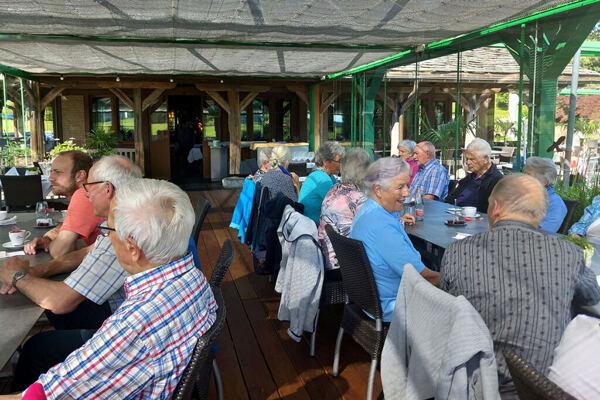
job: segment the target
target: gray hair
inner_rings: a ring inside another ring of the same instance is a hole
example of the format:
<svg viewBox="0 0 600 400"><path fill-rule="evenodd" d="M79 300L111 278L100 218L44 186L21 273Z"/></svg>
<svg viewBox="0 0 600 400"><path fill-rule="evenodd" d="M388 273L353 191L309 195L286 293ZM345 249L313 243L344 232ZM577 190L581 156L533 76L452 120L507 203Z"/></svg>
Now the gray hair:
<svg viewBox="0 0 600 400"><path fill-rule="evenodd" d="M272 168L279 166L287 167L291 158L290 151L288 147L281 145L277 145L279 146L274 147L271 153L269 160L270 164Z"/></svg>
<svg viewBox="0 0 600 400"><path fill-rule="evenodd" d="M484 156L488 156L488 160L491 160L491 148L488 142L483 139L479 138L474 138L469 144L466 149L475 153L479 158L483 158Z"/></svg>
<svg viewBox="0 0 600 400"><path fill-rule="evenodd" d="M371 161L369 153L364 148L351 148L346 150L340 164L341 182L348 184L352 184L360 187L362 184L368 167Z"/></svg>
<svg viewBox="0 0 600 400"><path fill-rule="evenodd" d="M539 181L532 176L520 173L516 173L506 176L498 181L491 193L489 199L490 204L495 200L501 204L505 211L513 215L520 215L529 221L536 227L544 220L548 207L548 196L547 192Z"/></svg>
<svg viewBox="0 0 600 400"><path fill-rule="evenodd" d="M127 158L119 155L110 155L108 156L104 156L93 165L93 179L100 181L110 182L116 190L119 190L127 180L143 177L140 168Z"/></svg>
<svg viewBox="0 0 600 400"><path fill-rule="evenodd" d="M267 148L261 148L261 149L258 153L257 159L259 167L266 162L269 162L271 156L272 150L273 149Z"/></svg>
<svg viewBox="0 0 600 400"><path fill-rule="evenodd" d="M372 195L374 191L372 186L376 184L386 189L388 188L394 178L401 174L406 174L409 178L411 172L409 164L401 158L397 157L385 157L377 160L368 167L364 180L364 184L367 194Z"/></svg>
<svg viewBox="0 0 600 400"><path fill-rule="evenodd" d="M164 180L144 179L136 179L118 191L113 209L114 225L116 232L121 241L130 236L143 252L148 261L154 264L166 264L182 257L186 254L190 237L195 220L194 210L187 194L174 184Z"/></svg>
<svg viewBox="0 0 600 400"><path fill-rule="evenodd" d="M413 153L416 146L416 142L411 140L402 140L398 143L397 148L400 149L398 148L403 147L406 149L410 152Z"/></svg>
<svg viewBox="0 0 600 400"><path fill-rule="evenodd" d="M429 152L430 156L433 158L435 158L436 154L436 149L432 142L426 141L421 141L423 142L419 142L419 144L423 150Z"/></svg>
<svg viewBox="0 0 600 400"><path fill-rule="evenodd" d="M534 177L538 179L543 185L550 185L554 186L556 182L557 178L557 171L556 167L554 163L551 159L547 158L539 157L535 156L527 158L525 168L530 169L535 173ZM544 181L547 180L547 183Z"/></svg>
<svg viewBox="0 0 600 400"><path fill-rule="evenodd" d="M344 149L338 142L334 141L326 141L321 144L315 153L315 158L314 160L317 167L323 166L323 161L326 160L333 161L337 155L344 156Z"/></svg>

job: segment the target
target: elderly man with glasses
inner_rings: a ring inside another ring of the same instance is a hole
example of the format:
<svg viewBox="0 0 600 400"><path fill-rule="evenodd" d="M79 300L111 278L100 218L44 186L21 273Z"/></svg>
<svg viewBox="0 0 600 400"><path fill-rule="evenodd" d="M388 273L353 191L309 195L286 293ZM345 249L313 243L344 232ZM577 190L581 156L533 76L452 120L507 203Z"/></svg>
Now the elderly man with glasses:
<svg viewBox="0 0 600 400"><path fill-rule="evenodd" d="M186 246L194 224L194 211L187 194L173 184L165 181L138 179L121 188L112 202L107 222L100 227L114 249L119 263L129 275L125 282L126 298L117 310L87 342L84 346L74 351L61 363L54 366L38 378L30 388L52 398L169 398L188 363L198 339L207 332L216 319L217 305L207 280L195 266L192 255ZM7 398L22 398L18 395Z"/></svg>

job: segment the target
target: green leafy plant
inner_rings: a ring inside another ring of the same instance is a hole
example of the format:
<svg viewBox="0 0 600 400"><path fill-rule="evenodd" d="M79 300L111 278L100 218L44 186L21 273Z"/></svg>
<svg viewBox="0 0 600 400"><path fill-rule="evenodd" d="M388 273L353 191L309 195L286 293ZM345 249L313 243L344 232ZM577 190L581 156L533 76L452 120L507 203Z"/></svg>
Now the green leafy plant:
<svg viewBox="0 0 600 400"><path fill-rule="evenodd" d="M100 157L106 155L115 154L115 148L118 147L120 140L119 136L115 133L111 131L98 130L96 131L91 131L89 135L85 138L86 147L92 152L95 157Z"/></svg>
<svg viewBox="0 0 600 400"><path fill-rule="evenodd" d="M595 247L585 238L581 237L576 237L568 235L569 236L565 236L562 238L573 243L580 247L583 250L586 261L591 259L591 258L595 251Z"/></svg>
<svg viewBox="0 0 600 400"><path fill-rule="evenodd" d="M495 121L495 125L496 129L502 132L502 135L496 135L494 139L498 138L506 144L507 137L508 133L512 127L513 127L514 123L506 119L496 119Z"/></svg>
<svg viewBox="0 0 600 400"><path fill-rule="evenodd" d="M6 145L0 153L3 168L4 167L21 166L25 166L26 163L24 159L26 157L31 157L31 150L23 145L21 141L13 140L8 140Z"/></svg>
<svg viewBox="0 0 600 400"><path fill-rule="evenodd" d="M78 145L74 142L75 138L69 138L69 140L59 143L53 148L48 152L48 158L52 159L60 153L65 151L74 150L79 150L88 153L87 149ZM56 142L60 139L55 139Z"/></svg>
<svg viewBox="0 0 600 400"><path fill-rule="evenodd" d="M441 160L447 160L453 155L454 148L455 134L457 126L457 121L455 120L440 124L434 128L425 114L421 119L421 131L416 140L419 141L427 140L433 143L437 149L441 150ZM473 120L466 123L462 115L458 117L458 125L459 141L464 141L464 136L468 129L473 134L471 123Z"/></svg>

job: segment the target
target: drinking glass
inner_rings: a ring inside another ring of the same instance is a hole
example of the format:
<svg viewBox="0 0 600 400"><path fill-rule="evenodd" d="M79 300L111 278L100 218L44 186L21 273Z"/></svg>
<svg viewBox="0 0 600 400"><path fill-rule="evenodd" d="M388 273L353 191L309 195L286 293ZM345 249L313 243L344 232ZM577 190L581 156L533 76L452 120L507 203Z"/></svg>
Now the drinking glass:
<svg viewBox="0 0 600 400"><path fill-rule="evenodd" d="M48 203L45 201L41 201L36 203L36 209L35 207L36 215L39 217L46 217L48 214Z"/></svg>

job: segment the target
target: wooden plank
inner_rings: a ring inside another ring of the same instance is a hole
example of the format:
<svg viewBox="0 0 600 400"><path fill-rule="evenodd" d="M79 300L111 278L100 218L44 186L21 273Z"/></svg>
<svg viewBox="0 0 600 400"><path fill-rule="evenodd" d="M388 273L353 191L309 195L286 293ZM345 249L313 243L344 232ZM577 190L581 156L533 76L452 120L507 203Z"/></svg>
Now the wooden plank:
<svg viewBox="0 0 600 400"><path fill-rule="evenodd" d="M134 101L122 90L118 88L109 88L110 91L114 94L124 103L130 108L134 111L135 106L134 105Z"/></svg>
<svg viewBox="0 0 600 400"><path fill-rule="evenodd" d="M323 115L339 95L340 93L334 91L322 101L320 109L320 113Z"/></svg>
<svg viewBox="0 0 600 400"><path fill-rule="evenodd" d="M157 88L159 89L154 89L143 101L142 106L142 110L144 111L146 110L155 103L157 99L159 99L166 89L162 88Z"/></svg>
<svg viewBox="0 0 600 400"><path fill-rule="evenodd" d="M228 96L228 100L230 107L230 111L228 115L229 141L229 174L239 174L241 165L241 123L240 104L239 91L227 91Z"/></svg>
<svg viewBox="0 0 600 400"><path fill-rule="evenodd" d="M65 88L52 88L43 98L41 101L41 110L43 111L57 96L61 94L64 89Z"/></svg>
<svg viewBox="0 0 600 400"><path fill-rule="evenodd" d="M231 114L231 109L228 103L215 91L206 91L207 94L224 110L227 114Z"/></svg>
<svg viewBox="0 0 600 400"><path fill-rule="evenodd" d="M302 86L288 85L287 87L290 91L294 92L303 103L307 106L309 106L308 90L306 87Z"/></svg>
<svg viewBox="0 0 600 400"><path fill-rule="evenodd" d="M246 95L244 99L241 101L240 106L240 110L245 110L260 93L261 92L250 92L250 93Z"/></svg>
<svg viewBox="0 0 600 400"><path fill-rule="evenodd" d="M270 86L264 85L253 85L233 83L216 84L206 83L197 83L195 85L197 89L208 92L210 91L214 92L221 91L230 91L253 92L266 92L270 90Z"/></svg>
<svg viewBox="0 0 600 400"><path fill-rule="evenodd" d="M144 144L148 141L144 132L143 133L142 98L141 89L134 89L134 103L132 108L134 112L134 138L136 154L136 163L140 168L145 177L150 172L146 170L147 167L149 171L149 165L147 165L147 151L149 147Z"/></svg>

